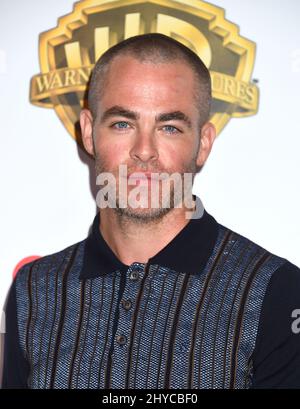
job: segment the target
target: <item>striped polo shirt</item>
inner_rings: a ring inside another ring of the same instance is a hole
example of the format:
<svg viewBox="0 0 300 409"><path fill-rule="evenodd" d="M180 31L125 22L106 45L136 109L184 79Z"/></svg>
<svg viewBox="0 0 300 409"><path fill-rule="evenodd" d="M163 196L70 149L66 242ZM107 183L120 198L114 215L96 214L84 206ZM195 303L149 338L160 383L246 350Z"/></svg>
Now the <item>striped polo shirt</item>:
<svg viewBox="0 0 300 409"><path fill-rule="evenodd" d="M4 387L18 386L32 388L143 388L152 389L249 388L259 386L259 381L267 378L269 369L260 364L274 346L264 344L270 337L268 326L270 304L274 305L274 288L272 296L270 281L283 276L284 271L293 270L299 286L299 270L285 259L271 253L255 243L219 223L205 210L202 218L190 220L174 239L146 263L136 262L126 266L119 260L102 237L100 230L100 212L95 216L91 231L87 238L60 251L29 263L21 268L11 289L8 303L7 342L4 369ZM276 358L274 354L272 364L276 366Z"/></svg>

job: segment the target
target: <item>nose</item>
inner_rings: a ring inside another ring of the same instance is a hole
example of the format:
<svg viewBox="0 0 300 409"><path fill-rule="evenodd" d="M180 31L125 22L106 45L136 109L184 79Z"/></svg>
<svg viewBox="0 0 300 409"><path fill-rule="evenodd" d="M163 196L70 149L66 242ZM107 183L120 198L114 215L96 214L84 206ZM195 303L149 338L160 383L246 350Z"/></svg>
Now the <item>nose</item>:
<svg viewBox="0 0 300 409"><path fill-rule="evenodd" d="M133 146L130 151L130 156L133 160L138 161L145 162L145 163L154 161L158 159L158 152L156 144L154 137L150 131L139 131L136 135Z"/></svg>

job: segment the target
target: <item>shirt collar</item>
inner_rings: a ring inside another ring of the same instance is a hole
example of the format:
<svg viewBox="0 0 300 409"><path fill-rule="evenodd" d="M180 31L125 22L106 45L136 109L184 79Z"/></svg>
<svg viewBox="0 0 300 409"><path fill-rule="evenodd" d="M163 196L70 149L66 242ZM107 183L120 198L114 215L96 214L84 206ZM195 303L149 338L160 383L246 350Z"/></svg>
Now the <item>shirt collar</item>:
<svg viewBox="0 0 300 409"><path fill-rule="evenodd" d="M203 217L196 219L191 219L179 233L161 250L158 253L148 260L148 264L155 264L169 268L178 272L183 272L191 274L199 274L205 266L216 242L218 231L218 222L204 209ZM100 224L100 213L98 212L94 218L92 229L86 240L82 269L80 275L80 279L88 279L106 275L117 270L124 272L128 271L129 266L122 263L116 256L104 239L99 228Z"/></svg>

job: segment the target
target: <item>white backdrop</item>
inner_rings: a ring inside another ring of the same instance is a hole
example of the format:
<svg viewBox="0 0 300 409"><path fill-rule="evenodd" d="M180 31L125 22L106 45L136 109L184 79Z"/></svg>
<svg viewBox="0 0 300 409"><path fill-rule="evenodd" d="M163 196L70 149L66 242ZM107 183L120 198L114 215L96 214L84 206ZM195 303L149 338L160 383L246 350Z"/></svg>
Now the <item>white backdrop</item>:
<svg viewBox="0 0 300 409"><path fill-rule="evenodd" d="M221 223L244 235L271 251L300 266L299 236L300 222L299 214L300 204L299 182L300 170L300 119L299 106L300 84L300 31L299 27L300 5L299 0L213 0L212 3L225 9L227 19L239 25L241 35L257 43L257 53L253 78L259 79L260 97L259 111L256 116L231 120L216 141L207 163L195 183L194 190L201 198L207 210ZM54 111L33 106L29 102L29 85L31 77L40 72L38 56L38 36L42 32L55 27L59 17L72 11L74 0L0 0L0 102L1 136L0 141L1 201L0 224L1 228L0 289L0 303L2 307L16 265L22 258L32 255L44 255L52 253L85 238L96 211L96 207L91 193L88 167L83 153L79 154L75 142L67 133Z"/></svg>

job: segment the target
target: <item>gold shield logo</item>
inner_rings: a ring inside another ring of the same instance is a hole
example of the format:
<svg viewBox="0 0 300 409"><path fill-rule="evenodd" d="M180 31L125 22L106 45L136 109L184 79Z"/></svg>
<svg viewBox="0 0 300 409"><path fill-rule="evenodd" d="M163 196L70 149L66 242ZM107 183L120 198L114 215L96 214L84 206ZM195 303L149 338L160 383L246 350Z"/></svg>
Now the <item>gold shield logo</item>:
<svg viewBox="0 0 300 409"><path fill-rule="evenodd" d="M31 78L30 95L30 102L41 107L53 108L72 137L77 139L79 113L84 104L88 79L96 60L110 47L128 37L151 32L158 32L174 38L190 48L199 55L211 72L213 97L211 119L219 134L231 117L241 117L256 114L258 107L258 88L251 80L255 57L255 43L239 36L239 27L225 19L224 9L199 0L133 0L129 1L119 0L83 0L75 4L73 12L60 18L57 27L41 34L39 41L40 65L41 73Z"/></svg>

